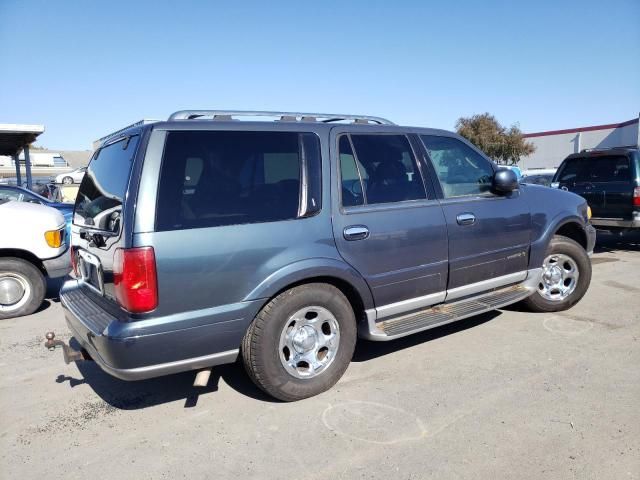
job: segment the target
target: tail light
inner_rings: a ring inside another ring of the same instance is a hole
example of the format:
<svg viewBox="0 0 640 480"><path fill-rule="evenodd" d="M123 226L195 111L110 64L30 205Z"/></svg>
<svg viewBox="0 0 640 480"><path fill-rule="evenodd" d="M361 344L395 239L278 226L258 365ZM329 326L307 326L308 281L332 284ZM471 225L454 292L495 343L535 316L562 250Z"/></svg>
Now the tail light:
<svg viewBox="0 0 640 480"><path fill-rule="evenodd" d="M633 200L633 205L635 206L639 206L640 208L640 187L635 187L634 191Z"/></svg>
<svg viewBox="0 0 640 480"><path fill-rule="evenodd" d="M153 247L137 247L128 249L116 249L114 256L113 272L115 296L117 301L123 308L132 313L144 313L155 309L158 304L156 265Z"/></svg>

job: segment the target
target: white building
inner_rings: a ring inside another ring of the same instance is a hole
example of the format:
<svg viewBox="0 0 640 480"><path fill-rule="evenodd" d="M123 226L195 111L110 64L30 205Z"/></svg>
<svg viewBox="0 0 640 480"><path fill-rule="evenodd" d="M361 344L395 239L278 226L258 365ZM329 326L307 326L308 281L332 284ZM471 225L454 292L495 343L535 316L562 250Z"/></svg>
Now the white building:
<svg viewBox="0 0 640 480"><path fill-rule="evenodd" d="M536 150L533 154L526 157L522 157L518 165L522 170L542 168L557 168L565 157L573 153L577 153L584 149L599 148L607 148L619 146L635 146L640 145L640 136L639 119L637 118L622 123L584 127L562 130L548 131L524 134L525 139L535 145Z"/></svg>

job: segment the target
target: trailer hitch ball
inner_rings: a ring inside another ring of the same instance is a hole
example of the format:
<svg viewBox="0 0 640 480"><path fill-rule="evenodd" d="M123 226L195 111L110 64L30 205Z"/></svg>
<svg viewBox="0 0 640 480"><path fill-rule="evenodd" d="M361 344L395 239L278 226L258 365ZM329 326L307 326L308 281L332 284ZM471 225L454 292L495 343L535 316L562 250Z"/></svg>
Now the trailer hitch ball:
<svg viewBox="0 0 640 480"><path fill-rule="evenodd" d="M52 351L56 349L56 345L61 345L64 343L63 342L55 340L55 333L52 331L48 331L45 335L46 340L45 345L48 349L48 350Z"/></svg>
<svg viewBox="0 0 640 480"><path fill-rule="evenodd" d="M63 355L64 360L66 364L73 362L77 362L90 359L90 357L86 357L82 351L78 351L74 349L63 341L55 339L55 333L50 331L45 334L46 341L44 346L50 351L54 351L58 345L59 346L62 347Z"/></svg>

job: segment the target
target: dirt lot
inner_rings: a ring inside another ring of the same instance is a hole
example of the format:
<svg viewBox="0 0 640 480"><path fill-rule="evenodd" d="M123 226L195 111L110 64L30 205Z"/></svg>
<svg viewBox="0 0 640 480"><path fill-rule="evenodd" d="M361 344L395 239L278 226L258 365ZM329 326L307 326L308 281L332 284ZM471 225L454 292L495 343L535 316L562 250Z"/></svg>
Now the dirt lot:
<svg viewBox="0 0 640 480"><path fill-rule="evenodd" d="M252 385L238 364L215 369L208 389L196 391L191 386L193 373L134 383L121 382L106 375L91 363L65 366L61 352L50 353L42 347L44 332L53 329L64 339L67 332L59 304L53 301L33 316L0 322L0 478L262 478L378 478L382 479L433 478L542 478L617 479L640 478L640 235L622 241L602 235L594 260L593 282L585 299L570 311L546 315L523 313L514 308L478 317L387 344L361 342L348 372L334 389L318 397L292 404L273 403Z"/></svg>

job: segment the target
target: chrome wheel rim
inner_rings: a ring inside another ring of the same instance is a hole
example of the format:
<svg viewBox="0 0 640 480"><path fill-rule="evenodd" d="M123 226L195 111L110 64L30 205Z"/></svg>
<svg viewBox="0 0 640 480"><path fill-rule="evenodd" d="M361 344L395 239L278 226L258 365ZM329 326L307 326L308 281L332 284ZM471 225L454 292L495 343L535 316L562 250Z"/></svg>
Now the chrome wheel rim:
<svg viewBox="0 0 640 480"><path fill-rule="evenodd" d="M71 184L73 183L73 179L70 177L65 177L64 176L62 184Z"/></svg>
<svg viewBox="0 0 640 480"><path fill-rule="evenodd" d="M339 348L340 334L339 325L334 315L328 309L318 306L310 306L299 310L289 317L281 333L279 345L279 358L284 368L288 373L296 378L305 379L316 377L326 371L335 358Z"/></svg>
<svg viewBox="0 0 640 480"><path fill-rule="evenodd" d="M0 273L0 311L5 312L15 311L28 302L31 294L31 288L29 283L26 278L19 274L10 272L12 273Z"/></svg>
<svg viewBox="0 0 640 480"><path fill-rule="evenodd" d="M543 265L543 270L538 289L538 293L544 298L551 301L562 301L569 297L576 289L579 276L579 270L576 262L570 256L563 254L551 254L545 258Z"/></svg>

